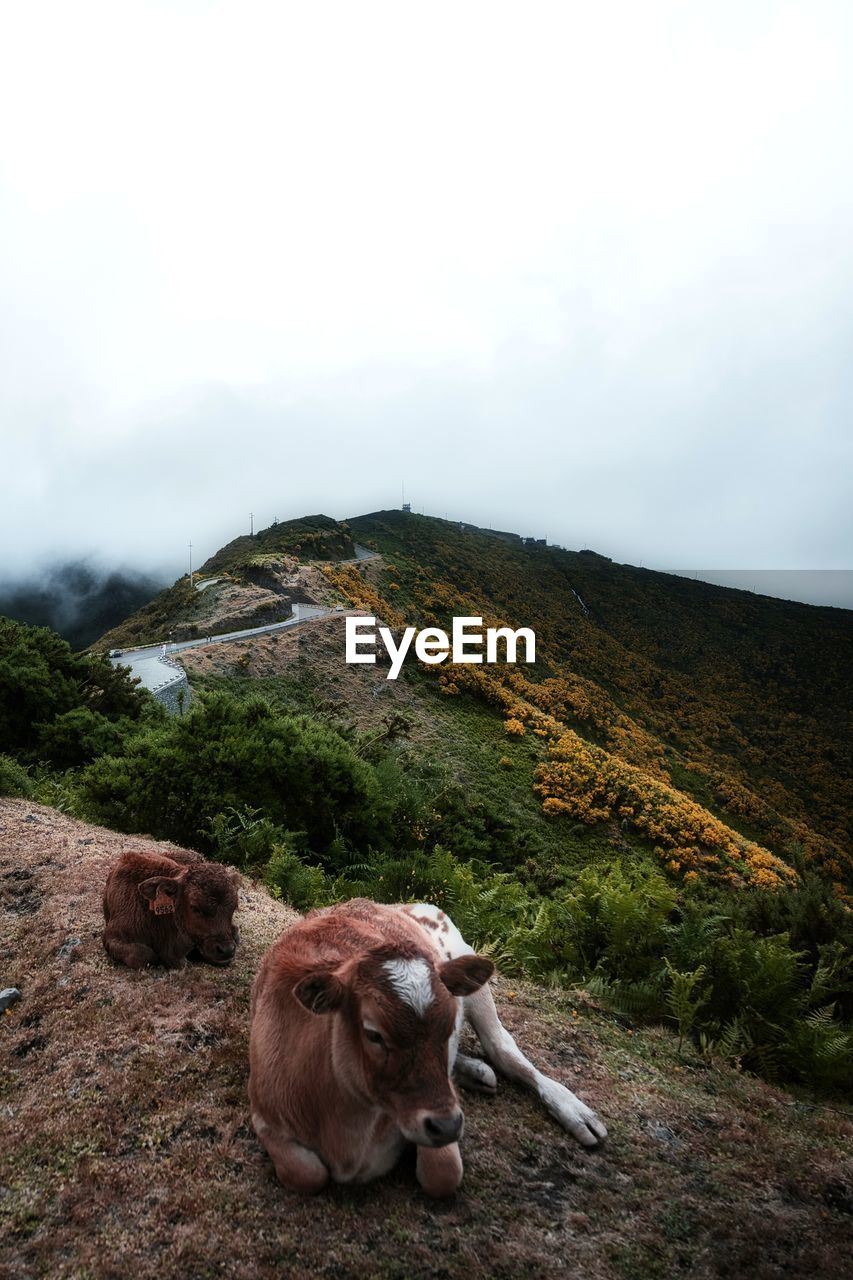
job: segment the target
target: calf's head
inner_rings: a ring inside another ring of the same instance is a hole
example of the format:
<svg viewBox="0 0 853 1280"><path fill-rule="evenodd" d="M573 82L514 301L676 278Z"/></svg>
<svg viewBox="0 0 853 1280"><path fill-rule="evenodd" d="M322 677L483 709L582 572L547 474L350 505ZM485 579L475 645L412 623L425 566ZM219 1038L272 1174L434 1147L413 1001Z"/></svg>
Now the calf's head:
<svg viewBox="0 0 853 1280"><path fill-rule="evenodd" d="M185 934L207 962L225 966L232 960L240 932L232 920L238 904L236 877L223 867L208 862L188 866L176 875L150 877L139 884L138 891L152 913L158 916L171 917L178 932Z"/></svg>
<svg viewBox="0 0 853 1280"><path fill-rule="evenodd" d="M294 989L294 996L311 1014L336 1016L334 1059L337 1070L344 1071L353 1085L396 1121L405 1138L421 1146L441 1147L459 1139L464 1121L458 1097L449 1077L448 1044L457 1024L457 996L469 995L479 989L495 971L492 962L474 954L439 963L412 948L383 946L334 970L321 970L302 979Z"/></svg>

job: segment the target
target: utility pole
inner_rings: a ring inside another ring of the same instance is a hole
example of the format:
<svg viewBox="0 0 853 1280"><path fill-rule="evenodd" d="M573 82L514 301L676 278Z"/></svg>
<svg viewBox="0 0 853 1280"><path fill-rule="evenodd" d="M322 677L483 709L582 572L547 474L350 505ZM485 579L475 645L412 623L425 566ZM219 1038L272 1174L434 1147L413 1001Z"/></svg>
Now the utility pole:
<svg viewBox="0 0 853 1280"><path fill-rule="evenodd" d="M193 583L192 556L192 549L193 545L191 540L188 545L189 549L189 571L190 585L192 589Z"/></svg>

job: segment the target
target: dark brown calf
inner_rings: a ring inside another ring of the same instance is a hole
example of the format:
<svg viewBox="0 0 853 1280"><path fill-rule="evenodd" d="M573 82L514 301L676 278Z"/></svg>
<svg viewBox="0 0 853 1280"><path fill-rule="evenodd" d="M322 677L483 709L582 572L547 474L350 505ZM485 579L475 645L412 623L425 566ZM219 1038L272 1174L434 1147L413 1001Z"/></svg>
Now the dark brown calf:
<svg viewBox="0 0 853 1280"><path fill-rule="evenodd" d="M120 856L111 869L104 890L103 907L106 924L103 936L104 948L113 959L134 969L156 964L176 969L183 968L188 954L196 948L204 960L217 965L229 964L240 936L232 917L238 905L236 874L191 852L176 852L168 856L130 851Z"/></svg>

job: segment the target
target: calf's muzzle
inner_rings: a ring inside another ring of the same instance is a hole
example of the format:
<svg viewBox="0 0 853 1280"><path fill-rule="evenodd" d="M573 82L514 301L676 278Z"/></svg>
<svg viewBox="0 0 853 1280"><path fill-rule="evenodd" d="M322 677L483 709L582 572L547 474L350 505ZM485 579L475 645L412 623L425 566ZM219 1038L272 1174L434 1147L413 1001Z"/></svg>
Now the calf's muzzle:
<svg viewBox="0 0 853 1280"><path fill-rule="evenodd" d="M463 1126L463 1112L458 1108L452 1112L444 1115L435 1113L425 1115L422 1121L422 1129L426 1140L420 1144L436 1147L445 1146L458 1140L461 1135Z"/></svg>

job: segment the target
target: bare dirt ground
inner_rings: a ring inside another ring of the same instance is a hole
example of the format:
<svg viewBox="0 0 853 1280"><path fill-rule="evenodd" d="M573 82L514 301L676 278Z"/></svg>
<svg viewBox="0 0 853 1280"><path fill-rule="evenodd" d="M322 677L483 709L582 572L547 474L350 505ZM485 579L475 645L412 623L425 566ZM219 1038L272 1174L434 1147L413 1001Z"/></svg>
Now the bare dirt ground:
<svg viewBox="0 0 853 1280"><path fill-rule="evenodd" d="M4 1050L0 1094L0 1276L76 1280L226 1277L249 1280L289 1277L500 1278L578 1276L591 1280L614 1277L841 1277L849 1254L853 1205L853 1125L832 1109L804 1109L782 1090L678 1054L668 1031L634 1028L574 994L499 980L495 989L501 1015L527 1052L599 1110L612 1135L600 1151L584 1151L559 1130L534 1099L503 1083L496 1098L467 1097L463 1188L448 1203L429 1202L417 1188L411 1161L366 1188L336 1187L310 1200L283 1191L249 1126L246 1093L249 987L262 953L294 913L246 881L239 897L243 939L234 965L225 971L192 964L183 972L129 972L112 966L100 946L100 897L109 862L123 849L170 847L108 832L23 800L0 800L0 984L20 987L23 999L0 1019Z"/></svg>
<svg viewBox="0 0 853 1280"><path fill-rule="evenodd" d="M395 712L406 715L413 723L409 735L419 740L436 732L433 708L422 708L420 695L403 679L387 680L389 662L380 641L376 645L377 664L349 664L345 662L345 617L366 615L360 610L347 610L329 616L307 620L288 630L226 643L213 644L182 651L176 656L188 672L222 676L244 673L256 678L293 674L303 677L309 667L317 698L365 731L376 728L377 719Z"/></svg>

